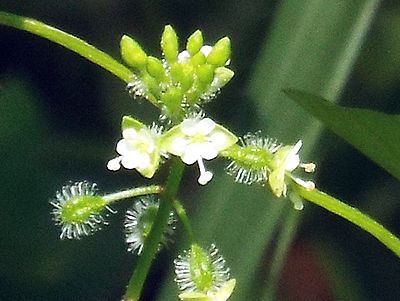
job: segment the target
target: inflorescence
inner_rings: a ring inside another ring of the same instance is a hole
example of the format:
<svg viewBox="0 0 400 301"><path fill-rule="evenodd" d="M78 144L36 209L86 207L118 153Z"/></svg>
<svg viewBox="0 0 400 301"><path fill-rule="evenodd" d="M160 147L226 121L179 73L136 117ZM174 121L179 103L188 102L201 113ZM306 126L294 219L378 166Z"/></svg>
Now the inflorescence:
<svg viewBox="0 0 400 301"><path fill-rule="evenodd" d="M298 154L302 146L301 139L294 145L283 145L272 139L263 137L260 132L250 133L240 138L207 116L202 109L203 104L213 99L220 89L230 81L235 73L226 66L230 63L230 39L225 37L216 42L214 46L204 45L201 31L197 30L187 39L186 50L179 51L178 38L173 28L167 24L161 38L161 48L164 55L161 59L148 55L135 40L125 35L121 39L120 45L122 59L133 69L132 77L126 89L136 98L144 98L160 109L159 125L153 123L149 126L130 116L124 116L121 121L122 137L116 145L117 156L109 160L107 166L109 170L116 171L123 167L130 170L134 169L146 178L152 178L163 163L173 156L179 157L187 165L198 164L199 170L198 184L205 185L213 179L213 173L206 169L204 162L222 156L231 160L226 169L236 182L247 184L260 184L269 188L276 197L288 197L293 203L295 209L303 209L302 199L293 188L294 183L310 190L314 189L314 183L295 176L296 171L300 168L309 173L314 171L315 163L302 163ZM98 196L96 185L85 181L64 186L50 203L54 206L52 213L54 221L61 226L60 238L78 239L93 233L107 223L104 217L111 211L109 203L121 199L144 194L132 194L128 191L107 196ZM190 249L186 251L175 260L176 281L180 290L179 299L186 300L224 301L229 298L235 286L235 279L231 279L225 261L214 244L207 250L192 242ZM135 200L131 208L127 211L124 225L127 251L141 255L156 218L160 200L153 196L145 196ZM174 217L171 211L159 248L167 242L174 228ZM162 189L156 188L151 194L160 193Z"/></svg>

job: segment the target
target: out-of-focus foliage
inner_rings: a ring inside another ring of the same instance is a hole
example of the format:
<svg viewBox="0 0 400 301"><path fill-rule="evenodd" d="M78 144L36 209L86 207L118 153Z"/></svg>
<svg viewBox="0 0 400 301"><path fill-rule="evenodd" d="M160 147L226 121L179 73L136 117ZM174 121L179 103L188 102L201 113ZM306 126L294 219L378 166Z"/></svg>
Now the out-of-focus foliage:
<svg viewBox="0 0 400 301"><path fill-rule="evenodd" d="M0 237L0 293L2 300L119 300L136 260L126 253L121 229L123 221L115 217L110 227L92 237L76 242L58 241L57 232L50 219L48 200L66 181L87 179L97 182L101 190L108 191L143 183L143 179L131 172L109 173L104 166L114 153L113 147L120 134L120 117L131 113L144 121L151 121L158 114L149 104L140 104L129 97L122 82L85 60L59 46L29 34L0 26L0 141L2 156L0 175L1 232ZM35 18L75 34L118 58L118 42L123 33L129 34L141 43L149 54L158 54L160 33L165 23L173 24L181 37L201 28L207 42L211 44L223 34L232 39L233 58L231 66L236 75L215 101L206 108L216 120L239 134L261 129L286 143L293 142L301 132L299 124L309 125L310 118L280 92L281 88L305 88L301 85L290 85L284 80L266 95L262 88L264 77L279 81L284 70L279 65L292 70L289 78L308 83L307 91L327 97L318 81L318 75L326 81L337 53L332 45L336 39L343 41L345 28L351 26L355 7L361 7L369 1L331 1L320 16L316 13L319 6L327 5L325 1L144 1L15 1L3 0L0 9ZM280 283L280 300L318 300L317 292L323 290L333 300L395 300L400 298L400 290L396 276L400 274L400 264L392 254L360 230L309 204L301 214L303 218ZM196 186L196 172L189 168L181 195L192 216L197 216L195 227L205 245L215 242L232 268L232 275L238 279L236 300L240 300L248 279L260 295L265 285L257 279L265 279L270 262L271 249L265 247L265 241L272 238L270 247L274 247L275 227L281 223L283 204L271 198L262 187L249 187L232 184L232 179L221 174L203 190ZM399 183L337 137L327 133L307 153L307 158L316 161L318 168L317 184L320 188L352 203L379 220L396 233L400 233L398 196L400 192ZM385 1L378 10L353 71L341 97L342 103L399 113L399 30L400 8L397 1ZM143 300L153 300L158 292L160 280L172 270L172 260L181 249L173 246L159 255L152 270ZM281 19L283 2L287 12L303 14L303 35L309 42L306 47L289 61L285 60L291 53L279 53L285 49L296 49L299 19ZM319 32L318 38L308 33L314 22ZM273 53L264 51L271 39L275 40ZM261 60L269 60L270 67L260 71ZM354 286L353 296L347 296L345 288L349 285ZM223 170L220 162L210 164L214 171ZM346 280L336 277L341 271L346 271ZM246 278L244 272L255 273L252 279ZM289 110L296 110L299 117L293 118ZM127 203L114 209L123 211ZM162 171L157 180L163 180ZM324 276L315 278L316 272ZM270 24L282 24L276 28Z"/></svg>
<svg viewBox="0 0 400 301"><path fill-rule="evenodd" d="M400 156L400 149L398 145L400 140L400 115L391 115L379 112L364 109L348 108L332 104L325 100L314 95L297 90L286 90L285 93L312 115L322 121L324 125L353 145L367 156L384 168L395 177L400 180L400 167L397 160Z"/></svg>

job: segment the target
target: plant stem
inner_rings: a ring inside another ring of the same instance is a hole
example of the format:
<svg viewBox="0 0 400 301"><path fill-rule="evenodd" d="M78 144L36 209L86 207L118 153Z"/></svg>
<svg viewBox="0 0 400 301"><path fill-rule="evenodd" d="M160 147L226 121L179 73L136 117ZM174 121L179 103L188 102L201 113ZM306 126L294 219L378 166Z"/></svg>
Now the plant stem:
<svg viewBox="0 0 400 301"><path fill-rule="evenodd" d="M74 36L39 21L29 18L0 11L0 24L27 31L61 45L77 53L92 62L102 67L126 82L130 81L134 75L128 68L118 62L110 56L102 51L82 40Z"/></svg>
<svg viewBox="0 0 400 301"><path fill-rule="evenodd" d="M380 224L368 216L357 209L346 204L339 200L316 189L309 190L302 186L294 182L293 186L298 194L303 198L326 209L331 212L340 216L361 228L371 234L399 257L400 257L400 239Z"/></svg>
<svg viewBox="0 0 400 301"><path fill-rule="evenodd" d="M152 186L134 188L106 195L103 196L103 199L109 204L119 200L145 195L152 194L157 194L161 193L163 189L161 186L157 185L150 185Z"/></svg>
<svg viewBox="0 0 400 301"><path fill-rule="evenodd" d="M136 267L129 281L125 296L123 301L138 301L151 264L156 254L166 225L168 221L169 215L173 205L173 202L176 196L182 176L184 168L183 164L179 158L173 158L172 163L165 187L160 196L160 203L156 218L149 235L144 245L142 254L138 259Z"/></svg>
<svg viewBox="0 0 400 301"><path fill-rule="evenodd" d="M194 242L194 236L193 231L191 226L190 221L183 206L179 200L177 199L175 199L173 203L173 205L177 214L183 225L188 237L189 243L192 245Z"/></svg>

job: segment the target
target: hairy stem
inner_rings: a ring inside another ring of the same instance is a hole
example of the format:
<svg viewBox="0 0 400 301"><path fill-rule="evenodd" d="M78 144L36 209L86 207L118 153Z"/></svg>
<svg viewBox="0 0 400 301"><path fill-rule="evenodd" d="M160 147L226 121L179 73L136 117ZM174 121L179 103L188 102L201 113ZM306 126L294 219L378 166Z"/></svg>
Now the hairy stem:
<svg viewBox="0 0 400 301"><path fill-rule="evenodd" d="M142 255L138 259L136 267L129 282L124 299L126 301L138 301L146 278L153 259L154 259L156 253L169 217L170 212L173 207L173 203L177 193L184 169L184 165L179 158L173 158L173 160L169 175L164 189L160 196L161 199L160 204L154 224L148 237L144 244Z"/></svg>
<svg viewBox="0 0 400 301"><path fill-rule="evenodd" d="M103 196L103 199L109 204L119 200L145 195L153 194L157 194L161 193L163 189L161 186L157 185L150 185L152 186L134 188L106 195Z"/></svg>

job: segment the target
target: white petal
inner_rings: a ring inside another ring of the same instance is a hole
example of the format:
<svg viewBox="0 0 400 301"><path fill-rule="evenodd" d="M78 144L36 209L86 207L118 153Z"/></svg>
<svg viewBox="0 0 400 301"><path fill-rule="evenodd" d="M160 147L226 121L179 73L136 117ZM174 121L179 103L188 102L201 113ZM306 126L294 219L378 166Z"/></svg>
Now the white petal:
<svg viewBox="0 0 400 301"><path fill-rule="evenodd" d="M299 140L295 145L290 152L292 154L297 154L302 146L302 140Z"/></svg>
<svg viewBox="0 0 400 301"><path fill-rule="evenodd" d="M181 157L182 161L187 164L190 165L197 161L200 157L200 152L199 146L197 143L193 143L193 144L188 145L184 151Z"/></svg>
<svg viewBox="0 0 400 301"><path fill-rule="evenodd" d="M132 150L129 149L129 144L127 140L126 139L122 139L117 143L116 150L120 155L123 155Z"/></svg>
<svg viewBox="0 0 400 301"><path fill-rule="evenodd" d="M180 52L177 57L178 62L182 62L188 59L189 57L190 59L190 55L188 51L187 50L183 50L185 51Z"/></svg>
<svg viewBox="0 0 400 301"><path fill-rule="evenodd" d="M285 170L290 171L292 171L298 167L300 163L300 159L298 154L297 156L297 154L302 146L302 142L300 139L296 144L290 151L285 161Z"/></svg>
<svg viewBox="0 0 400 301"><path fill-rule="evenodd" d="M184 151L186 147L189 143L189 140L181 137L178 137L174 139L173 138L170 149L168 151L173 154L179 156L181 156Z"/></svg>
<svg viewBox="0 0 400 301"><path fill-rule="evenodd" d="M205 118L201 120L200 120L197 125L197 131L206 136L211 133L212 129L213 131L215 127L215 122L209 118Z"/></svg>
<svg viewBox="0 0 400 301"><path fill-rule="evenodd" d="M198 149L201 157L207 160L210 160L216 158L218 154L218 152L215 146L210 142L203 142L205 143L198 144Z"/></svg>
<svg viewBox="0 0 400 301"><path fill-rule="evenodd" d="M211 135L209 140L211 141L218 150L222 150L225 149L227 142L226 136L223 132L217 131Z"/></svg>
<svg viewBox="0 0 400 301"><path fill-rule="evenodd" d="M212 49L212 46L208 45L205 45L201 47L200 52L202 52L205 56L206 57L208 56Z"/></svg>
<svg viewBox="0 0 400 301"><path fill-rule="evenodd" d="M116 157L116 158L109 160L109 162L107 164L107 169L112 170L110 171L115 171L119 170L121 166L120 167L121 157Z"/></svg>
<svg viewBox="0 0 400 301"><path fill-rule="evenodd" d="M124 130L123 130L122 134L125 139L132 139L136 138L137 134L137 133L136 129L132 128L128 128Z"/></svg>
<svg viewBox="0 0 400 301"><path fill-rule="evenodd" d="M151 160L150 156L146 153L141 153L138 157L138 168L144 169L148 167L150 165L151 161Z"/></svg>
<svg viewBox="0 0 400 301"><path fill-rule="evenodd" d="M288 171L292 171L297 168L300 163L300 160L299 155L291 155L289 154L286 159L285 162L285 170Z"/></svg>
<svg viewBox="0 0 400 301"><path fill-rule="evenodd" d="M139 159L138 152L129 152L131 153L127 154L122 158L121 163L126 169L133 169L139 166L140 162Z"/></svg>
<svg viewBox="0 0 400 301"><path fill-rule="evenodd" d="M180 126L182 133L189 136L194 136L192 135L196 134L197 128L196 128L198 123L199 123L198 119L190 118L189 119L185 119L181 124Z"/></svg>

